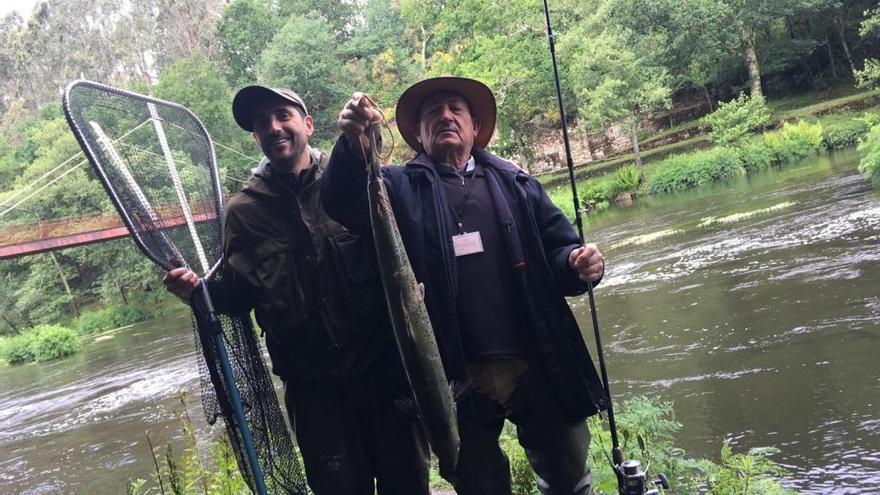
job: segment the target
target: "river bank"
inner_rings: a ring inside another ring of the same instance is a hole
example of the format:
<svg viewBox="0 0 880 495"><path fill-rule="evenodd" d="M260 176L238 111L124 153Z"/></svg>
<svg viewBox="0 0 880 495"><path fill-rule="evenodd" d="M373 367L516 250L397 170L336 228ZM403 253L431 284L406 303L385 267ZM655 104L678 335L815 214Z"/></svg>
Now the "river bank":
<svg viewBox="0 0 880 495"><path fill-rule="evenodd" d="M867 134L870 128L864 117L867 112L876 112L880 106L871 107L864 112L833 113L834 108L849 108L850 100L846 100L838 106L815 105L811 108L823 116L783 123L781 129L765 132L730 145L719 145L668 157L658 161L646 162L640 172L634 165L618 168L612 172L577 181L578 196L585 211L601 210L617 204L630 205L635 197L683 191L711 183L724 181L738 175L748 175L772 166L784 166L798 161L818 152L853 147ZM574 214L571 186L565 182L559 185L561 178L543 178L552 200L573 220ZM802 115L802 110L788 110L789 115ZM873 91L868 98L876 98ZM863 98L854 102L865 103Z"/></svg>

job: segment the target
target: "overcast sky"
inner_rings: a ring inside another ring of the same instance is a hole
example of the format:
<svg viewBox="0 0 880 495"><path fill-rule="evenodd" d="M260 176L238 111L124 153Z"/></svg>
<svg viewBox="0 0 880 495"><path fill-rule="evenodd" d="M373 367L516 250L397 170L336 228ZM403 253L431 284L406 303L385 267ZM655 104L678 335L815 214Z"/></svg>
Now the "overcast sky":
<svg viewBox="0 0 880 495"><path fill-rule="evenodd" d="M8 13L14 10L18 11L23 18L27 19L38 0L0 0L0 17L4 16Z"/></svg>

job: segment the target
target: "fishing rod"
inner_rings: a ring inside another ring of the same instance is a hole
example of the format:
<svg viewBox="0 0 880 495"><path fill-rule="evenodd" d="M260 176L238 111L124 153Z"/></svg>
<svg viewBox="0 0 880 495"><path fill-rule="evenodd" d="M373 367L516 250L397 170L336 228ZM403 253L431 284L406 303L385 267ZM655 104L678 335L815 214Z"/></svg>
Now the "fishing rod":
<svg viewBox="0 0 880 495"><path fill-rule="evenodd" d="M618 487L620 495L658 495L658 490L649 485L657 485L669 490L669 485L665 476L661 474L649 484L646 473L638 460L624 460L619 443L617 430L600 332L592 283L588 283L587 287L592 324L596 343L602 383L608 399L607 412L612 443L612 467L618 479ZM555 51L555 45L547 0L543 0L543 9L557 97L568 173L575 213L575 221L580 243L584 245L584 237L580 203L577 190L570 144Z"/></svg>

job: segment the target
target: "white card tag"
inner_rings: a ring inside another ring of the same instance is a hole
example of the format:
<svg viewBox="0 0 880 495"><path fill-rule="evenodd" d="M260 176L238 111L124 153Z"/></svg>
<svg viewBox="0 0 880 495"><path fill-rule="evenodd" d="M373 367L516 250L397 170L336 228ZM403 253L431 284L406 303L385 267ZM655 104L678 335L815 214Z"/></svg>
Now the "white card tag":
<svg viewBox="0 0 880 495"><path fill-rule="evenodd" d="M452 237L454 250L456 256L462 256L484 252L480 232L475 232L460 234Z"/></svg>

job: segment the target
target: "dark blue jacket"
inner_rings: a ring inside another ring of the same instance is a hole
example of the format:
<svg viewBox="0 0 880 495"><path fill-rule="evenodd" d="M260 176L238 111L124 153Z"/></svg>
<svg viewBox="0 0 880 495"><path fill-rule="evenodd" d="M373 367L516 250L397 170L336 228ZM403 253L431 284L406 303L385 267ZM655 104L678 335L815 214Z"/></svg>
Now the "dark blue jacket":
<svg viewBox="0 0 880 495"><path fill-rule="evenodd" d="M568 265L568 256L579 244L579 239L568 219L548 198L540 184L514 164L481 149L474 149L473 156L485 169L510 259L526 305L536 346L534 357L544 365L553 384L554 390L569 420L576 421L606 408L606 397L576 321L564 297L585 293L587 286ZM450 215L443 188L432 160L423 152L404 166L385 166L382 171L398 226L417 280L425 285L425 300L448 378L459 385L467 382L466 362L457 317L457 264L448 227ZM344 135L337 141L322 179L321 195L325 210L335 220L357 232L369 228L365 161L352 152Z"/></svg>

